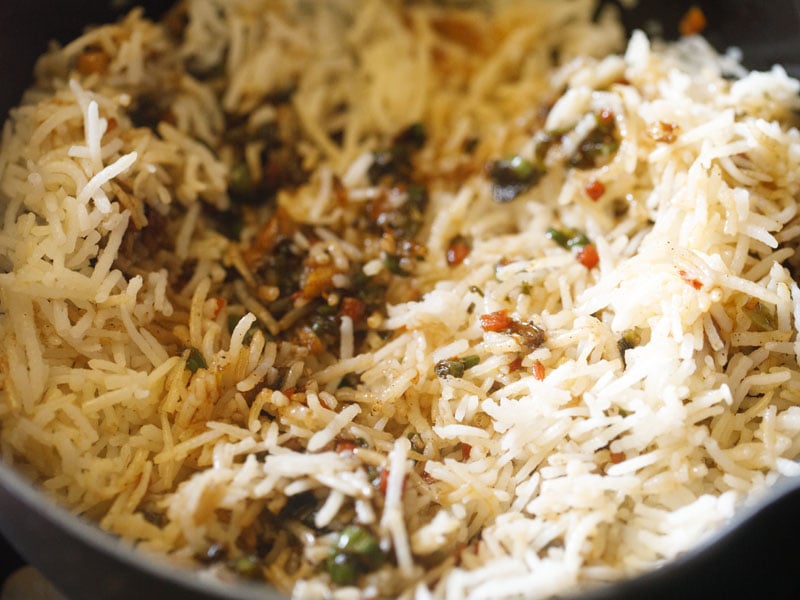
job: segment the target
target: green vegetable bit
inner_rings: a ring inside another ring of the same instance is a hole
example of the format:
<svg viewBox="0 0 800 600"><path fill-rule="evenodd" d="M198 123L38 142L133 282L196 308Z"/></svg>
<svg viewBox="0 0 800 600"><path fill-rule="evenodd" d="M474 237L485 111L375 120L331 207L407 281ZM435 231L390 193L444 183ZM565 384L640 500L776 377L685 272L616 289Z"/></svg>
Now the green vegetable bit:
<svg viewBox="0 0 800 600"><path fill-rule="evenodd" d="M635 329L625 330L622 336L618 341L617 344L623 364L623 366L627 366L625 355L626 351L635 347L641 342L641 334Z"/></svg>
<svg viewBox="0 0 800 600"><path fill-rule="evenodd" d="M378 541L372 533L366 528L356 525L349 525L342 530L336 543L335 548L340 551L351 554L362 555L369 557L377 553L381 553Z"/></svg>
<svg viewBox="0 0 800 600"><path fill-rule="evenodd" d="M587 237L582 231L572 228L557 229L555 228L548 228L546 232L546 237L565 249L577 248L585 246L591 243Z"/></svg>
<svg viewBox="0 0 800 600"><path fill-rule="evenodd" d="M202 368L204 369L207 368L207 364L202 354L199 350L195 348L191 348L188 356L186 360L186 369L190 370L193 373Z"/></svg>
<svg viewBox="0 0 800 600"><path fill-rule="evenodd" d="M254 556L242 556L231 562L231 568L238 574L244 577L251 578L257 578L262 575L258 558Z"/></svg>
<svg viewBox="0 0 800 600"><path fill-rule="evenodd" d="M340 553L328 557L326 563L326 569L333 583L337 585L352 585L357 581L359 574L358 566L352 556Z"/></svg>
<svg viewBox="0 0 800 600"><path fill-rule="evenodd" d="M748 317L756 329L763 331L770 331L776 329L773 312L765 305L756 299L752 299L743 305L743 313Z"/></svg>
<svg viewBox="0 0 800 600"><path fill-rule="evenodd" d="M341 532L335 543L330 549L325 565L332 582L338 585L349 585L355 583L359 576L364 573L373 571L381 566L385 560L385 556L376 537L367 528L357 525L348 525Z"/></svg>
<svg viewBox="0 0 800 600"><path fill-rule="evenodd" d="M493 197L496 202L503 203L510 202L533 186L537 184L545 173L543 168L520 156L516 155L508 158L495 161L489 164L487 169L489 176L493 183L492 190Z"/></svg>
<svg viewBox="0 0 800 600"><path fill-rule="evenodd" d="M440 361L435 365L434 370L437 376L442 377L452 376L458 378L463 377L465 371L479 364L480 360L479 356L475 355L470 355L465 357L445 360Z"/></svg>
<svg viewBox="0 0 800 600"><path fill-rule="evenodd" d="M391 254L386 254L384 257L384 264L387 270L391 273L399 276L406 277L410 275L410 272L404 269L401 265L399 257Z"/></svg>

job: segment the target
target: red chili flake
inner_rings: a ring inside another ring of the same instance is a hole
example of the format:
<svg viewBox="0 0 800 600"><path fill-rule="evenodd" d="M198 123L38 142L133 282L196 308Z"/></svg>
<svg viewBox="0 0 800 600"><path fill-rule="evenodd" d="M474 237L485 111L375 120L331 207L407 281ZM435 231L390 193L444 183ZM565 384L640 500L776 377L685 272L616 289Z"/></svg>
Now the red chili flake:
<svg viewBox="0 0 800 600"><path fill-rule="evenodd" d="M692 278L683 270L679 270L679 274L684 281L692 286L695 290L700 290L703 286L702 282L696 278Z"/></svg>
<svg viewBox="0 0 800 600"><path fill-rule="evenodd" d="M290 387L280 391L290 399L292 395L298 391L296 387Z"/></svg>
<svg viewBox="0 0 800 600"><path fill-rule="evenodd" d="M216 303L216 307L214 310L212 319L216 319L220 313L226 305L226 300L222 298L212 298Z"/></svg>
<svg viewBox="0 0 800 600"><path fill-rule="evenodd" d="M535 378L540 381L544 380L545 376L545 369L543 364L537 359L533 364L533 373Z"/></svg>
<svg viewBox="0 0 800 600"><path fill-rule="evenodd" d="M615 118L614 112L609 109L605 108L601 109L597 116L598 121L603 124L608 125L614 122Z"/></svg>
<svg viewBox="0 0 800 600"><path fill-rule="evenodd" d="M605 187L603 183L597 180L593 179L587 183L584 189L586 193L593 201L597 201L605 192Z"/></svg>
<svg viewBox="0 0 800 600"><path fill-rule="evenodd" d="M340 313L344 316L349 316L354 323L359 323L366 313L366 304L360 299L352 297L346 297L342 299L340 307Z"/></svg>
<svg viewBox="0 0 800 600"><path fill-rule="evenodd" d="M507 310L501 310L495 312L483 314L480 317L481 328L485 331L490 332L498 332L506 330L511 326L512 322L511 318L507 315Z"/></svg>
<svg viewBox="0 0 800 600"><path fill-rule="evenodd" d="M593 244L589 244L582 247L577 254L578 261L588 269L594 268L599 262L599 257L596 249Z"/></svg>
<svg viewBox="0 0 800 600"><path fill-rule="evenodd" d="M466 258L469 254L471 250L470 246L466 240L460 237L457 237L451 242L446 251L446 258L448 265L452 267L460 265Z"/></svg>
<svg viewBox="0 0 800 600"><path fill-rule="evenodd" d="M610 458L612 463L617 464L625 460L625 454L622 452L617 453L615 452L610 452Z"/></svg>
<svg viewBox="0 0 800 600"><path fill-rule="evenodd" d="M467 461L470 457L472 446L469 444L462 442L461 444L461 448L462 460Z"/></svg>
<svg viewBox="0 0 800 600"><path fill-rule="evenodd" d="M355 450L356 446L355 442L351 440L338 440L335 445L335 451L340 454L345 453L351 453Z"/></svg>
<svg viewBox="0 0 800 600"><path fill-rule="evenodd" d="M118 123L116 119L112 117L111 117L107 119L107 126L106 133L108 133L114 130L118 125Z"/></svg>
<svg viewBox="0 0 800 600"><path fill-rule="evenodd" d="M513 372L517 371L522 367L523 359L522 357L516 357L508 366L509 372Z"/></svg>
<svg viewBox="0 0 800 600"><path fill-rule="evenodd" d="M380 472L379 489L383 494L386 494L388 482L389 474L389 469L382 468Z"/></svg>
<svg viewBox="0 0 800 600"><path fill-rule="evenodd" d="M682 36L688 36L698 34L706 28L707 24L707 19L701 8L697 6L692 6L683 16L679 24L679 31Z"/></svg>

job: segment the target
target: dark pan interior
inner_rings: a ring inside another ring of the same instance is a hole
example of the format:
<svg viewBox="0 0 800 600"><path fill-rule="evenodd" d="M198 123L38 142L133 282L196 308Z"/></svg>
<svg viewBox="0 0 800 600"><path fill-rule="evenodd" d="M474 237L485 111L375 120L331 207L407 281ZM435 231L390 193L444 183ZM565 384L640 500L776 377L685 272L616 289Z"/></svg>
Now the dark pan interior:
<svg viewBox="0 0 800 600"><path fill-rule="evenodd" d="M7 467L0 463L0 531L25 558L42 570L73 600L84 598L266 599L279 597L263 587L243 584L227 585L202 580L195 575L172 568L162 560L133 553L110 536L51 503ZM679 560L645 576L590 593L585 598L800 598L800 541L800 492L784 484L787 494L772 501L740 514L741 527L730 527L715 537L716 544L702 546ZM710 24L704 35L721 51L732 45L741 46L748 68L764 69L781 62L792 75L800 76L800 0L710 0L703 2L642 0L637 7L622 12L627 29L659 30L667 38L676 37L679 19L692 3L702 6ZM0 116L4 117L28 84L35 58L43 52L52 38L65 42L75 37L86 24L108 22L130 8L131 4L109 0L92 1L0 0L0 73L4 79L0 91ZM147 0L142 3L151 16L157 17L169 3Z"/></svg>

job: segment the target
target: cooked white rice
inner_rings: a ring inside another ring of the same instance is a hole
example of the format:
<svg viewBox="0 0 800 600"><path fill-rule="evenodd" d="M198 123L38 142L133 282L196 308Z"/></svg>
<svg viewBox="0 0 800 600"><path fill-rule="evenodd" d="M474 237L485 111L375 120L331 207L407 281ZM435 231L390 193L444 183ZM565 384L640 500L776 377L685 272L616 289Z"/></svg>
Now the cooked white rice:
<svg viewBox="0 0 800 600"><path fill-rule="evenodd" d="M800 445L800 376L796 330L800 317L800 292L789 268L799 231L800 135L791 122L800 86L781 69L749 74L731 56L719 57L699 36L662 46L635 32L622 55L623 33L611 12L591 23L591 1L541 0L468 9L424 3L189 0L159 24L137 12L49 52L37 63L36 82L5 124L0 155L0 446L3 456L64 505L141 546L221 574L243 569L298 597L375 596L458 598L545 597L640 573L685 552L781 476L797 476ZM243 210L243 228L233 240L220 233L237 167L259 181L269 176L269 140L230 138L232 127L273 127L289 138L306 177L277 191L278 212L294 227L287 243L329 277L313 301L334 308L333 344L323 347L306 326L303 293L281 314L282 289L259 272L272 207L256 203ZM425 142L412 158L414 182L423 182L429 196L407 278L391 263L393 238L362 232L364 207L405 200L404 188L370 178L378 151L414 122L424 126ZM335 586L330 565L341 530L356 523L378 537L384 561ZM492 162L513 155L541 161L547 175L506 204L493 201ZM387 307L361 315L340 310L359 272L388 284ZM605 159L572 166L602 119L617 138ZM551 227L585 231L599 261L560 246L544 233ZM491 325L494 319L544 331L543 344L512 328ZM447 376L437 364L467 357L478 363ZM469 247L463 262L446 258L461 237ZM160 114L142 124L152 104Z"/></svg>

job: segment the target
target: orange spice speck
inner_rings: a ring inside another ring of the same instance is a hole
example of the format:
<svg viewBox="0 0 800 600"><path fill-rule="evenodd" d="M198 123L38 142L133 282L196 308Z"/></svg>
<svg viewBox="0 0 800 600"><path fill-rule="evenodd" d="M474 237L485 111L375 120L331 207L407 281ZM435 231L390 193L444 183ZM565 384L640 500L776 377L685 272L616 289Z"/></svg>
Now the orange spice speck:
<svg viewBox="0 0 800 600"><path fill-rule="evenodd" d="M545 369L543 364L537 359L533 364L533 373L535 378L540 381L544 380L545 376Z"/></svg>
<svg viewBox="0 0 800 600"><path fill-rule="evenodd" d="M595 179L591 179L586 185L584 189L586 193L593 201L597 201L605 192L605 187L603 183Z"/></svg>
<svg viewBox="0 0 800 600"><path fill-rule="evenodd" d="M702 282L696 278L692 278L688 275L686 271L682 270L679 270L679 274L684 281L692 286L696 290L700 290L703 286Z"/></svg>
<svg viewBox="0 0 800 600"><path fill-rule="evenodd" d="M594 268L599 262L599 256L595 247L593 244L589 244L582 247L578 253L577 258L580 263L588 269Z"/></svg>
<svg viewBox="0 0 800 600"><path fill-rule="evenodd" d="M511 325L512 321L508 315L506 310L501 310L495 312L483 314L480 317L481 328L485 331L499 332L507 329Z"/></svg>

